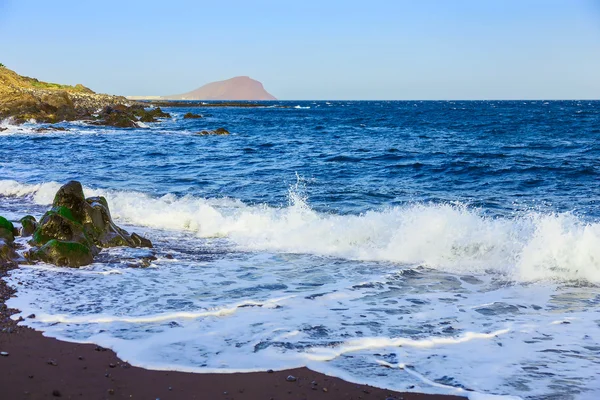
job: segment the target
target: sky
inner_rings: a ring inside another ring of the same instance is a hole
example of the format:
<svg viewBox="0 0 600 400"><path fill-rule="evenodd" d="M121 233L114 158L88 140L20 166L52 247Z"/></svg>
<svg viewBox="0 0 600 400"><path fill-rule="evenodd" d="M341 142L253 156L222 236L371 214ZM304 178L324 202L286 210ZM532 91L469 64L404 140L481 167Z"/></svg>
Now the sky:
<svg viewBox="0 0 600 400"><path fill-rule="evenodd" d="M81 83L98 92L125 95L167 95L187 92L209 82L247 75L262 82L267 90L279 99L299 100L306 99L407 99L600 99L600 0L313 0L220 0L200 1L104 0L100 1L66 0L0 0L0 62L21 74L47 81L69 84Z"/></svg>

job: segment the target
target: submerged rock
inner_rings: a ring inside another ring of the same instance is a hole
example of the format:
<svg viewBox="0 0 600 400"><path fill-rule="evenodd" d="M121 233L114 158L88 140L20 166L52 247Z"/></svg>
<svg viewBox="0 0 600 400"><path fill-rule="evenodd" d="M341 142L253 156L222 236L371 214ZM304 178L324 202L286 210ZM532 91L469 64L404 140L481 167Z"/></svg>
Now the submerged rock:
<svg viewBox="0 0 600 400"><path fill-rule="evenodd" d="M203 118L203 116L198 114L194 114L194 113L189 112L185 114L183 118L186 119L198 119Z"/></svg>
<svg viewBox="0 0 600 400"><path fill-rule="evenodd" d="M197 133L200 135L227 135L231 134L224 128L218 128L215 130L204 130L200 132Z"/></svg>
<svg viewBox="0 0 600 400"><path fill-rule="evenodd" d="M152 247L152 242L134 233L130 235L127 231L117 226L112 220L107 202L104 197L95 197L85 198L81 184L76 181L71 181L61 187L55 196L51 209L43 216L34 232L30 243L34 246L27 255L30 260L39 260L63 266L77 267L89 264L102 248L121 246L136 247Z"/></svg>

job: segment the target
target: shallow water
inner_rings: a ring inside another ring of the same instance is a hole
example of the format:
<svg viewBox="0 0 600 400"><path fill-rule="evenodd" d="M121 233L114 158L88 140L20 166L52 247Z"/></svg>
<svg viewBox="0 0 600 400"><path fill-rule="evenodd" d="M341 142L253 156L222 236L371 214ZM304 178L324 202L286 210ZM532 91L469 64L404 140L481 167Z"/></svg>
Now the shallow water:
<svg viewBox="0 0 600 400"><path fill-rule="evenodd" d="M484 393L534 398L596 398L600 390L600 215L597 205L600 197L600 102L289 102L304 108L224 109L171 109L174 118L147 128L122 130L64 123L70 132L36 133L34 123L0 132L0 213L14 219L28 212L40 217L63 181L81 179L87 195L106 195L114 218L130 230L141 231L155 243L157 259L150 268L131 268L131 260L147 250L113 249L103 252L97 264L76 271L41 264L14 271L8 279L20 292L9 304L38 317L24 322L53 336L108 345L132 363L148 367L197 371L244 371L306 366L351 380L401 390L459 394ZM194 132L223 126L233 133L227 137L195 136ZM186 111L211 114L202 120L182 120Z"/></svg>

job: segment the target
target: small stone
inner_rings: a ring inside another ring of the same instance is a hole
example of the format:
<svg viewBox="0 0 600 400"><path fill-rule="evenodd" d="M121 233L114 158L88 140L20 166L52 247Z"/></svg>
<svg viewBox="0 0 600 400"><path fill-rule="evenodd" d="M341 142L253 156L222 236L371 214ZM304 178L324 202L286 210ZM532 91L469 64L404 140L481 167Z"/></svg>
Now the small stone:
<svg viewBox="0 0 600 400"><path fill-rule="evenodd" d="M108 392L109 395L114 395L115 392L114 389L109 389Z"/></svg>
<svg viewBox="0 0 600 400"><path fill-rule="evenodd" d="M297 381L297 378L292 375L289 375L286 379L286 381L290 382L294 382Z"/></svg>
<svg viewBox="0 0 600 400"><path fill-rule="evenodd" d="M34 314L30 314L27 318L31 319L35 319L36 317L36 315Z"/></svg>
<svg viewBox="0 0 600 400"><path fill-rule="evenodd" d="M84 358L81 356L78 357L79 360L83 360Z"/></svg>
<svg viewBox="0 0 600 400"><path fill-rule="evenodd" d="M52 395L52 396L57 397L61 397L61 394L59 390L53 390Z"/></svg>
<svg viewBox="0 0 600 400"><path fill-rule="evenodd" d="M29 375L29 377L28 375L29 379L33 379L34 377L34 375Z"/></svg>
<svg viewBox="0 0 600 400"><path fill-rule="evenodd" d="M327 391L328 393L328 389L327 388L323 388L322 391L326 393Z"/></svg>
<svg viewBox="0 0 600 400"><path fill-rule="evenodd" d="M117 366L115 364L111 363L109 365L110 368L114 368Z"/></svg>
<svg viewBox="0 0 600 400"><path fill-rule="evenodd" d="M52 366L56 366L58 365L56 361L51 359L47 361L47 364Z"/></svg>
<svg viewBox="0 0 600 400"><path fill-rule="evenodd" d="M267 373L271 374L275 372L271 369L270 369L266 371L268 372Z"/></svg>
<svg viewBox="0 0 600 400"><path fill-rule="evenodd" d="M10 355L8 354L10 353L6 352L2 351L4 352L0 352L0 356L6 357Z"/></svg>
<svg viewBox="0 0 600 400"><path fill-rule="evenodd" d="M172 391L172 387L169 386L168 389L170 391Z"/></svg>

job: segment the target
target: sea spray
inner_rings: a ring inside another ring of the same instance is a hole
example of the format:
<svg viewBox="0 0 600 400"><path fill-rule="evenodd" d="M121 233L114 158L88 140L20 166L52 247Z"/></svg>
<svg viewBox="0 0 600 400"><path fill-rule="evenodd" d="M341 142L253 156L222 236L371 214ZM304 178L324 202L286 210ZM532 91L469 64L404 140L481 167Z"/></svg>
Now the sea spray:
<svg viewBox="0 0 600 400"><path fill-rule="evenodd" d="M181 197L170 194L155 198L144 193L86 188L86 196L103 195L109 200L113 217L129 224L162 229L192 232L200 238L226 238L240 250L314 254L351 260L391 262L408 265L421 265L449 272L484 274L490 272L502 275L507 279L522 282L544 280L600 282L600 222L586 222L569 212L544 214L534 211L524 212L511 218L486 216L483 211L458 204L411 204L370 211L357 215L340 215L315 212L308 203L299 180L289 191L289 205L285 207L273 207L265 205L247 205L239 200L226 198L206 199L188 195ZM38 204L50 204L59 183L25 184L3 179L0 183L0 195L28 197Z"/></svg>

